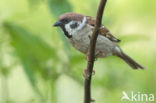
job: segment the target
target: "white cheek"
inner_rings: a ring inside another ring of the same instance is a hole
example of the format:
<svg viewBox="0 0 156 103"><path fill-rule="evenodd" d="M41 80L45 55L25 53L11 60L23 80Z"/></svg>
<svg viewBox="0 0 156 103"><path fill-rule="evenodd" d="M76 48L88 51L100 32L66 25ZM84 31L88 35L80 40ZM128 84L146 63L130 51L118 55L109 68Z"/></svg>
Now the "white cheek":
<svg viewBox="0 0 156 103"><path fill-rule="evenodd" d="M65 28L69 35L75 35L80 33L78 32L81 32L86 26L87 22L87 18L85 17L84 16L82 23L80 22L76 22L78 23L78 27L77 27L73 29L69 26L73 24L77 21L72 21L65 25Z"/></svg>
<svg viewBox="0 0 156 103"><path fill-rule="evenodd" d="M65 28L69 34L70 35L76 35L78 30L78 28L73 29L69 26L73 24L73 21L71 21L71 22L65 25ZM79 24L80 26L80 22L76 22Z"/></svg>
<svg viewBox="0 0 156 103"><path fill-rule="evenodd" d="M71 35L73 34L73 30L71 29L70 24L66 24L65 27L65 28L70 36Z"/></svg>

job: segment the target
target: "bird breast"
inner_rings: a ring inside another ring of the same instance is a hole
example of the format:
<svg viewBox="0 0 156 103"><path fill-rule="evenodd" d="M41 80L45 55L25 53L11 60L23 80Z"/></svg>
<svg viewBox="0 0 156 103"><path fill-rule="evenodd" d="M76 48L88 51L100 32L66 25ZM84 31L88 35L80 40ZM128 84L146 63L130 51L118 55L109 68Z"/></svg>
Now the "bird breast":
<svg viewBox="0 0 156 103"><path fill-rule="evenodd" d="M90 38L93 32L93 28L88 25L86 27L81 30L75 31L73 31L75 32L71 34L72 36L73 37L69 39L70 42L75 48L84 53L87 54L90 43L90 39L92 38ZM96 46L96 55L98 54L99 57L105 57L111 55L112 55L113 50L116 46L116 44L111 41L107 38L101 35L98 35Z"/></svg>

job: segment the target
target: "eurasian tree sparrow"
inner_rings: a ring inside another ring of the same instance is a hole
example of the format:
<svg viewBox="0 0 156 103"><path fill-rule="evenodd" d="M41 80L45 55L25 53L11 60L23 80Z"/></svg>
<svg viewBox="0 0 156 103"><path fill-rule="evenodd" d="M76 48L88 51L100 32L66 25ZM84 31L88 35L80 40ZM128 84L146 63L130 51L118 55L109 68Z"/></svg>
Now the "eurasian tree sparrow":
<svg viewBox="0 0 156 103"><path fill-rule="evenodd" d="M74 47L81 52L87 55L89 46L90 44L90 38L93 32L95 25L95 23L96 19L92 17L83 15L82 14L74 13L66 13L62 15L61 15L58 20L54 25L56 27L61 27L65 35L69 41L73 46ZM144 69L144 67L139 64L122 51L120 47L118 46L118 42L120 42L120 40L114 37L105 26L101 25L101 26L97 40L96 44L96 48L95 53L97 54L95 54L97 58L103 58L109 56L114 55L121 58L123 60L128 64L134 69L139 69L137 68Z"/></svg>

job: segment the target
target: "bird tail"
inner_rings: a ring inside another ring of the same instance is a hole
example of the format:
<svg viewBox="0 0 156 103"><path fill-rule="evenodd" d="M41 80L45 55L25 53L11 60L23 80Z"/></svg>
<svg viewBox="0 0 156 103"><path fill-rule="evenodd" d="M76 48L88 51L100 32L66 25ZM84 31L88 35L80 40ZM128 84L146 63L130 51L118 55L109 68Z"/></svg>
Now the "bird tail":
<svg viewBox="0 0 156 103"><path fill-rule="evenodd" d="M121 51L121 52L116 54L116 55L126 62L126 63L134 69L140 69L138 68L143 69L144 69L144 67L138 63L126 54L125 53Z"/></svg>

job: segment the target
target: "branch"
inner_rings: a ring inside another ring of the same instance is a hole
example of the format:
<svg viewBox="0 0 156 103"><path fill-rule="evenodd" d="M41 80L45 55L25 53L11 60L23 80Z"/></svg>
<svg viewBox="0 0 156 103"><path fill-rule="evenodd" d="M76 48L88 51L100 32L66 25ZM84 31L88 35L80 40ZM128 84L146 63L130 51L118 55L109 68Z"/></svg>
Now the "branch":
<svg viewBox="0 0 156 103"><path fill-rule="evenodd" d="M85 92L84 103L88 103L92 102L91 95L91 82L93 67L94 66L95 54L96 43L99 31L99 27L100 29L102 19L103 13L106 3L107 0L101 0L98 10L96 19L96 23L95 28L92 35L90 43L90 46L88 52L89 55L88 56L89 61L88 59L87 70L88 75L89 73L89 77L85 79Z"/></svg>

